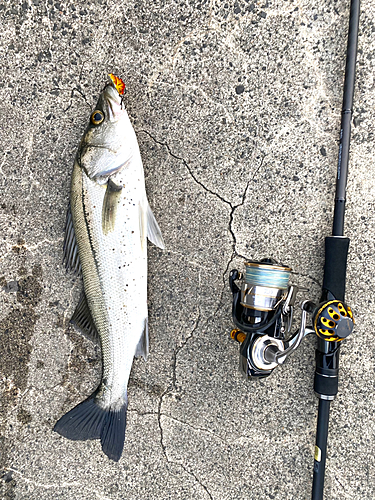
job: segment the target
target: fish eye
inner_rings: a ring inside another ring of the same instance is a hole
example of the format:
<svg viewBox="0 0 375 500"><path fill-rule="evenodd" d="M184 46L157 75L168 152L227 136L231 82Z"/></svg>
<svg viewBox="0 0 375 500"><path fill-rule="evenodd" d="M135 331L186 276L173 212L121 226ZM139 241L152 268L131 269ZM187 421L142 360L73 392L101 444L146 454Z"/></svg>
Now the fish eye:
<svg viewBox="0 0 375 500"><path fill-rule="evenodd" d="M103 122L104 118L104 114L103 112L99 110L96 110L92 113L91 118L91 122L95 125L97 125Z"/></svg>

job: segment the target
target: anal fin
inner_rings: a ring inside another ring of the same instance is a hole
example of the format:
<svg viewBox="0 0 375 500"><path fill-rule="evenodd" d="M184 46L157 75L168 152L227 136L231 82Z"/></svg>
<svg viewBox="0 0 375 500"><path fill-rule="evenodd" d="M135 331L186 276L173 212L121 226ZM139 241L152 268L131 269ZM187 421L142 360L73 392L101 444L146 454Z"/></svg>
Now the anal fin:
<svg viewBox="0 0 375 500"><path fill-rule="evenodd" d="M135 354L135 357L143 357L146 362L149 352L149 345L148 324L148 318L146 318L145 321L144 329L141 337L138 343Z"/></svg>
<svg viewBox="0 0 375 500"><path fill-rule="evenodd" d="M97 343L99 342L99 336L95 324L88 306L86 297L84 292L82 292L79 302L71 319L70 322L80 330L84 336Z"/></svg>

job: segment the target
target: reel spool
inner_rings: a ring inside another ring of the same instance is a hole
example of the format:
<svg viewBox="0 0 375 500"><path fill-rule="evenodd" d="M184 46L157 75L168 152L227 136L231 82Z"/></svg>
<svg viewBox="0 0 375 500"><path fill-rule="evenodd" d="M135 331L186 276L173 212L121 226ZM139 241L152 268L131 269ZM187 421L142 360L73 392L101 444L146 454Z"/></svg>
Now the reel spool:
<svg viewBox="0 0 375 500"><path fill-rule="evenodd" d="M236 327L231 333L231 338L240 342L240 371L248 378L261 378L266 377L272 373L273 369L282 364L291 353L296 350L305 336L315 332L320 338L333 342L339 342L348 336L353 330L354 321L351 309L340 300L329 300L317 305L310 301L304 301L301 305L302 312L300 329L292 335L293 311L298 287L289 283L291 268L277 263L271 259L264 259L260 261L250 261L245 263L245 273L240 273L236 268L230 272L229 282L233 296L232 313L233 321ZM311 314L312 324L311 328L306 326L307 314Z"/></svg>
<svg viewBox="0 0 375 500"><path fill-rule="evenodd" d="M265 259L259 262L253 261L245 263L246 270L244 276L236 270L231 271L230 276L230 285L236 300L234 312L234 321L237 326L245 332L249 332L255 329L267 328L268 323L272 320L282 301L286 299L288 288L288 283L291 269L281 265L270 259ZM237 280L241 280L241 290L233 282Z"/></svg>
<svg viewBox="0 0 375 500"><path fill-rule="evenodd" d="M251 261L245 263L246 269L244 278L241 289L241 305L245 308L257 311L267 312L275 310L280 302L286 298L286 294L288 287L288 283L291 269L271 262L260 262Z"/></svg>

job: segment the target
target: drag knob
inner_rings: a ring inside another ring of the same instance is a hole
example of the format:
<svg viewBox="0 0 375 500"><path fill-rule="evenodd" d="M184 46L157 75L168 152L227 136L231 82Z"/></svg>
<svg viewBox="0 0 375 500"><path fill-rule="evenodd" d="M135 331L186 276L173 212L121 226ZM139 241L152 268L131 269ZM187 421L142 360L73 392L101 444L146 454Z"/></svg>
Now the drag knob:
<svg viewBox="0 0 375 500"><path fill-rule="evenodd" d="M350 335L354 327L354 318L350 307L338 300L332 300L319 305L314 315L313 323L316 334L321 338L327 341L341 341Z"/></svg>

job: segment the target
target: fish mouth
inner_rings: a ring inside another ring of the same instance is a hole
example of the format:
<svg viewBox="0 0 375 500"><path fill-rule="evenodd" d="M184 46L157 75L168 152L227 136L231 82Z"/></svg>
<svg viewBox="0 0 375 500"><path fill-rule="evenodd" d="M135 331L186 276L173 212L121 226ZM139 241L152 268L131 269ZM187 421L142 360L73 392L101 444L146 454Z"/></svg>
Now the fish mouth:
<svg viewBox="0 0 375 500"><path fill-rule="evenodd" d="M107 109L107 116L110 121L116 121L120 115L123 110L122 105L122 100L116 88L111 84L107 84L105 88L104 88L102 92L102 96L103 100L106 105Z"/></svg>

